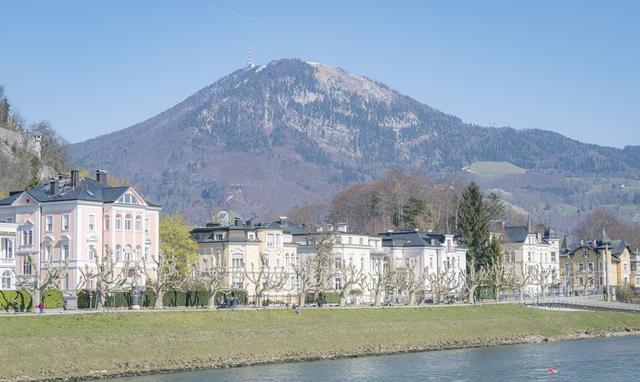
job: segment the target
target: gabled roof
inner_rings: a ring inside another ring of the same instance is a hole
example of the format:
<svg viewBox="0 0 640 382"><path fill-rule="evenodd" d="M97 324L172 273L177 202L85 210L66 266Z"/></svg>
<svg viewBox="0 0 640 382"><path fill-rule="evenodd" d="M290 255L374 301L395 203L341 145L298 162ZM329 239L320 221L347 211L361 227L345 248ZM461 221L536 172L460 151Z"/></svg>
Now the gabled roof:
<svg viewBox="0 0 640 382"><path fill-rule="evenodd" d="M423 233L413 230L406 230L404 231L385 232L378 235L382 238L382 245L386 247L432 247L444 244L446 235L437 233ZM458 242L460 238L459 236L454 236L454 241L460 246Z"/></svg>

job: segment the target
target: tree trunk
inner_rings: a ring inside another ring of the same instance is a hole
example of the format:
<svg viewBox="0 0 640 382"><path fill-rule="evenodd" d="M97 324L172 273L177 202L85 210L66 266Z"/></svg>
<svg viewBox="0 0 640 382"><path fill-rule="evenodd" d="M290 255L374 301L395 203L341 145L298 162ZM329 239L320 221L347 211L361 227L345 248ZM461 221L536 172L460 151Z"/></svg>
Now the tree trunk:
<svg viewBox="0 0 640 382"><path fill-rule="evenodd" d="M468 303L471 304L475 304L475 294L476 286L469 288L468 293Z"/></svg>
<svg viewBox="0 0 640 382"><path fill-rule="evenodd" d="M340 292L339 299L339 306L342 307L346 306L346 294L343 289L343 291Z"/></svg>
<svg viewBox="0 0 640 382"><path fill-rule="evenodd" d="M416 305L416 295L415 291L409 291L409 294L408 305L412 306Z"/></svg>
<svg viewBox="0 0 640 382"><path fill-rule="evenodd" d="M256 291L255 299L254 304L255 307L257 308L261 308L262 306L262 294Z"/></svg>
<svg viewBox="0 0 640 382"><path fill-rule="evenodd" d="M156 298L154 304L154 308L152 309L156 309L160 310L163 309L163 301L164 291L159 290L157 291L156 292Z"/></svg>
<svg viewBox="0 0 640 382"><path fill-rule="evenodd" d="M374 294L374 306L378 307L381 306L381 299L382 291L380 290L376 290Z"/></svg>
<svg viewBox="0 0 640 382"><path fill-rule="evenodd" d="M216 309L216 297L217 291L213 291L213 293L210 292L208 296L207 307L208 309L212 309L212 310Z"/></svg>
<svg viewBox="0 0 640 382"><path fill-rule="evenodd" d="M495 291L495 300L498 301L500 300L500 288L496 287L494 293Z"/></svg>
<svg viewBox="0 0 640 382"><path fill-rule="evenodd" d="M519 297L520 303L524 303L524 287L522 288L520 288L519 293Z"/></svg>
<svg viewBox="0 0 640 382"><path fill-rule="evenodd" d="M306 296L306 292L299 292L297 298L297 306L299 307L303 307L305 303Z"/></svg>
<svg viewBox="0 0 640 382"><path fill-rule="evenodd" d="M38 306L40 302L42 297L41 293L39 289L34 289L31 293L31 311L35 313L39 311Z"/></svg>

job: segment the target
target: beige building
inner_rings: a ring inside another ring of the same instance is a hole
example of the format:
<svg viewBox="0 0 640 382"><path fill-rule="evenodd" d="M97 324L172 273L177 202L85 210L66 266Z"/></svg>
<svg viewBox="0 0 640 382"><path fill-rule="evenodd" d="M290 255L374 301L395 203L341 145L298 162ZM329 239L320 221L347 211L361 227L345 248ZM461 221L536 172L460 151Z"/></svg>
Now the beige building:
<svg viewBox="0 0 640 382"><path fill-rule="evenodd" d="M249 220L234 219L234 222L209 223L202 227L195 228L191 232L192 238L198 243L200 255L213 259L214 265L226 269L226 274L223 287L228 288L243 289L247 290L249 299L255 300L256 281L260 279L261 273L263 282L271 282L283 284L265 291L263 299L275 302L292 303L296 300L297 288L295 276L292 268L298 260L297 246L293 241L291 230L284 217L278 221L268 224L260 223L256 224ZM268 275L271 275L270 280L266 280ZM286 281L280 282L284 276Z"/></svg>
<svg viewBox="0 0 640 382"><path fill-rule="evenodd" d="M567 246L566 241L562 244L561 257L561 273L562 283L568 294L575 295L605 294L607 282L611 287L624 286L637 287L640 276L637 271L637 255L632 255L630 248L623 240L611 240L603 229L601 237L594 242L582 242L573 246ZM632 270L634 265L636 270Z"/></svg>
<svg viewBox="0 0 640 382"><path fill-rule="evenodd" d="M536 232L530 223L526 226L514 226L501 222L493 222L492 227L492 235L500 237L503 250L503 262L505 266L512 267L522 277L527 276L528 281L525 287L525 295L531 296L559 288L560 284L560 239L556 232L550 228L542 232Z"/></svg>
<svg viewBox="0 0 640 382"><path fill-rule="evenodd" d="M309 233L300 232L294 235L294 240L299 246L299 255L302 261L309 256L315 255L316 247L311 244L316 241L318 236L329 235L333 242L331 249L332 257L331 272L332 276L331 288L338 293L347 287L347 303L354 304L364 304L374 302L372 293L363 282L350 283L349 280L355 278L366 278L381 266L385 256L382 245L382 241L380 237L349 231L347 224L338 224L336 225L327 225L319 227L317 232Z"/></svg>

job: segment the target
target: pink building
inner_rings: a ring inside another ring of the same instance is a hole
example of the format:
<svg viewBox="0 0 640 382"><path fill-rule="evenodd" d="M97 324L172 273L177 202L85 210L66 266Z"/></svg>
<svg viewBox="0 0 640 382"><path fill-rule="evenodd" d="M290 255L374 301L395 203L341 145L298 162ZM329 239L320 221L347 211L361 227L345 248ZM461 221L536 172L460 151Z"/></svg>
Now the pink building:
<svg viewBox="0 0 640 382"><path fill-rule="evenodd" d="M43 267L44 262L66 259L69 263L69 270L60 287L70 295L82 282L81 271L86 267L95 268L95 256L111 251L120 261L121 266L128 264L131 272L135 272L135 267L145 258L149 261L158 255L159 245L159 214L161 207L144 200L131 186L112 187L107 184L107 172L98 170L95 178L80 178L78 170L73 170L70 176L61 176L45 184L17 192L12 192L9 197L0 201L0 221L17 223L15 250L16 277L34 275L36 267ZM91 290L96 285L87 285Z"/></svg>

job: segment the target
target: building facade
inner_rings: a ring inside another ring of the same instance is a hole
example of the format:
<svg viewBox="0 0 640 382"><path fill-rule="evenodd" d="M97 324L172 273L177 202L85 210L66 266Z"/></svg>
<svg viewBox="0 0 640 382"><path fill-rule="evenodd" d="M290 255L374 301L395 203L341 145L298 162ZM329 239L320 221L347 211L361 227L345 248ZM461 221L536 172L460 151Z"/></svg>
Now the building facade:
<svg viewBox="0 0 640 382"><path fill-rule="evenodd" d="M17 224L0 221L0 290L14 290L16 287L16 263L15 248L17 236Z"/></svg>
<svg viewBox="0 0 640 382"><path fill-rule="evenodd" d="M561 253L561 280L567 293L571 295L589 295L606 293L606 286L617 287L623 286L636 287L637 285L637 256L633 255L629 246L622 240L611 240L603 229L600 238L595 241L583 242L570 246L563 242Z"/></svg>
<svg viewBox="0 0 640 382"><path fill-rule="evenodd" d="M287 223L285 217L280 220L272 223L254 223L250 220L235 219L229 223L208 223L203 227L194 228L191 232L192 239L197 242L201 259L206 258L213 260L213 265L225 270L225 277L223 283L223 288L245 289L250 300L254 300L256 296L256 282L260 281L279 285L266 291L264 297L270 301L285 303L295 303L297 294L297 288L295 275L293 268L298 260L297 245L293 242L292 227Z"/></svg>
<svg viewBox="0 0 640 382"><path fill-rule="evenodd" d="M532 228L530 223L526 226L514 226L501 222L492 223L492 236L500 238L503 251L503 256L502 260L506 267L512 268L522 278L528 278L525 288L525 295L531 296L558 289L561 283L560 276L560 244L561 240L555 231L549 228L542 232L538 232Z"/></svg>
<svg viewBox="0 0 640 382"><path fill-rule="evenodd" d="M62 175L45 184L17 192L12 192L10 196L0 201L0 220L16 223L17 239L14 247L16 276L25 279L39 275L44 278L45 264L67 264L67 271L59 287L70 296L79 288L93 289L92 280L87 280L82 277L83 270L96 268L96 259L109 253L118 260L116 266L121 272L123 267L128 267L126 271L132 278L138 265L145 259L158 256L159 246L159 206L146 201L130 186L113 187L108 185L106 172L97 170L95 179L88 177L80 178L79 171L73 170L70 177ZM140 276L139 283L144 284L144 276Z"/></svg>
<svg viewBox="0 0 640 382"><path fill-rule="evenodd" d="M446 290L447 297L452 298L460 289L459 277L466 269L466 247L460 244L460 237L450 234L422 233L415 230L406 230L404 231L392 231L379 234L385 255L391 269L401 272L412 266L415 276L424 282L423 298L431 300L434 298L433 284L445 282L450 286L443 285L439 287Z"/></svg>

